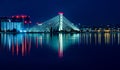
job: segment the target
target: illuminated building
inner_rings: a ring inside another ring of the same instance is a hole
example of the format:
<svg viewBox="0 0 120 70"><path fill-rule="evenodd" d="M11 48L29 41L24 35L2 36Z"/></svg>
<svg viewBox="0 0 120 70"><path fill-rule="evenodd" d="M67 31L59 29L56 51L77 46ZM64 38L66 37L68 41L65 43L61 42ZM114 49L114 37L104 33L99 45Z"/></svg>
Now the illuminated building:
<svg viewBox="0 0 120 70"><path fill-rule="evenodd" d="M1 17L0 20L1 31L6 32L10 32L16 30L14 31L19 31L27 29L25 28L28 27L28 24L31 23L30 18L29 16L21 15L20 16L16 15L18 16L6 17Z"/></svg>
<svg viewBox="0 0 120 70"><path fill-rule="evenodd" d="M0 21L1 19L1 31L7 32L5 31L10 31L14 30L14 29L18 31L22 29L22 27L23 21L22 23L19 19L19 21L8 17L1 17Z"/></svg>
<svg viewBox="0 0 120 70"><path fill-rule="evenodd" d="M17 19L21 21L22 23L23 21L23 26L22 30L27 30L27 28L29 28L30 23L32 23L30 19L30 16L24 15L15 15L17 16L12 16L12 19Z"/></svg>

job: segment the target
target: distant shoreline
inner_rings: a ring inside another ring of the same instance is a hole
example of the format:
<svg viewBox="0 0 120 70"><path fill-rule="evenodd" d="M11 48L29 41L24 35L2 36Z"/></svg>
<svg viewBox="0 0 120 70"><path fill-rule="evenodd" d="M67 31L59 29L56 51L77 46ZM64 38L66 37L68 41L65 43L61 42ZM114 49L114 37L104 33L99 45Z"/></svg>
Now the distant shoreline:
<svg viewBox="0 0 120 70"><path fill-rule="evenodd" d="M26 33L32 33L30 34L34 33L32 34L37 33L42 33L46 34L47 33L51 34L60 33L66 34L71 33L78 33L76 34L81 33L112 33L116 32L119 33L120 31L84 31L80 32L82 31L79 31L75 32L0 32L1 33L9 34L13 34Z"/></svg>

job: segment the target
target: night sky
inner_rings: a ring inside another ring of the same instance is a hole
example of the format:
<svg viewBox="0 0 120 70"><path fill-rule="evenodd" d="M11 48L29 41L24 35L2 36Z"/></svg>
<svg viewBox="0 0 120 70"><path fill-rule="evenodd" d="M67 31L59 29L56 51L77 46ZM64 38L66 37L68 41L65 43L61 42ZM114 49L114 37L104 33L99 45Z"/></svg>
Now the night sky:
<svg viewBox="0 0 120 70"><path fill-rule="evenodd" d="M20 14L25 14L30 15L33 22L38 22L36 21L42 22L51 18L57 15L58 12L60 11L64 12L65 17L67 18L74 23L78 23L90 25L101 24L120 24L120 1L118 0L0 0L0 16L10 16Z"/></svg>

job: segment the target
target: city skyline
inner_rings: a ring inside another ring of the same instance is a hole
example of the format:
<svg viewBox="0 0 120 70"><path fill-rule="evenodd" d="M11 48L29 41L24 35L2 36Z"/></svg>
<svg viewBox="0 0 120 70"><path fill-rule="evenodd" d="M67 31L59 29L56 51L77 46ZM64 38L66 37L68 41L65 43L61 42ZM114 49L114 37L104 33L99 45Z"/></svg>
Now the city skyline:
<svg viewBox="0 0 120 70"><path fill-rule="evenodd" d="M69 19L76 24L79 23L87 25L96 24L118 24L120 23L119 19L120 13L118 12L120 12L119 8L120 4L119 6L119 1L115 1L111 0L113 1L103 0L99 1L91 0L93 1L86 0L82 1L84 0L79 1L81 0L74 0L76 1L70 0L56 0L58 1L51 0L53 1L49 0L41 0L43 1L38 0L34 1L34 0L22 0L18 1L14 0L7 1L9 0L3 0L5 1L2 0L0 3L0 7L1 11L0 12L0 16L10 16L20 14L26 14L31 16L33 23L34 24L36 23L34 22L40 21L38 22L42 22L49 19L50 18L55 16L57 12L62 11L66 14L63 14Z"/></svg>

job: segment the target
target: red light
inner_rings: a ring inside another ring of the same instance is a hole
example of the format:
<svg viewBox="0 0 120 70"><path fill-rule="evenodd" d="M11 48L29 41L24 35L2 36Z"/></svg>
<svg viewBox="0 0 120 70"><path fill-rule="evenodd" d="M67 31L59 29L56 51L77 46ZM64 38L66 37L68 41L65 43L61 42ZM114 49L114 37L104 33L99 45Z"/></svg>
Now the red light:
<svg viewBox="0 0 120 70"><path fill-rule="evenodd" d="M16 16L16 18L19 18L19 16Z"/></svg>
<svg viewBox="0 0 120 70"><path fill-rule="evenodd" d="M65 13L61 12L58 12L59 15L63 15Z"/></svg>
<svg viewBox="0 0 120 70"><path fill-rule="evenodd" d="M21 17L23 18L26 17L22 15Z"/></svg>

